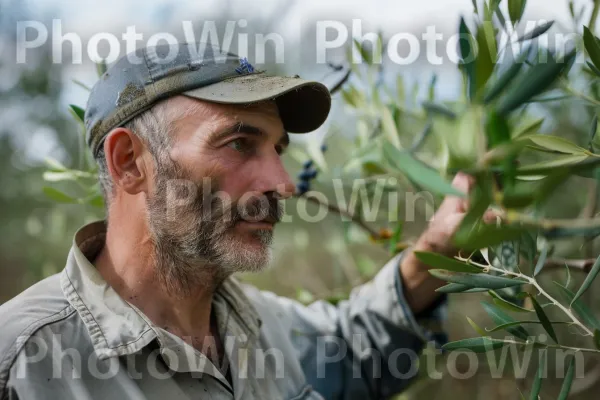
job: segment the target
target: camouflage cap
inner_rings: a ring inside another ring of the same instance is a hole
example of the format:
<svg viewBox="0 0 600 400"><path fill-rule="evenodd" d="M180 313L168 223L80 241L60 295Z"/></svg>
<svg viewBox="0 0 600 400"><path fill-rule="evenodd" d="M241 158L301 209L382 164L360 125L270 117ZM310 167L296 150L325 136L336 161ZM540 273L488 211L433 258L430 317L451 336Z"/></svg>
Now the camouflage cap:
<svg viewBox="0 0 600 400"><path fill-rule="evenodd" d="M217 47L204 45L180 43L141 48L119 59L104 73L93 87L87 103L85 114L86 140L94 155L97 155L107 134L113 129L123 125L161 100L180 94L208 101L227 104L246 104L273 99L276 103L285 129L291 133L305 133L317 129L326 119L331 107L331 98L328 90L323 84L294 77L271 76L261 71L255 71L251 64L232 53L222 53Z"/></svg>

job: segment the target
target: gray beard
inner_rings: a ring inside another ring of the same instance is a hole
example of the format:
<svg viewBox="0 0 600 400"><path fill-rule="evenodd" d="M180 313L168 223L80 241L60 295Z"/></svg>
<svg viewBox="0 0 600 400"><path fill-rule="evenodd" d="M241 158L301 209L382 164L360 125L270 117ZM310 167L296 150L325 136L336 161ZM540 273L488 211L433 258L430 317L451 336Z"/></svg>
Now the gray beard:
<svg viewBox="0 0 600 400"><path fill-rule="evenodd" d="M250 246L234 233L235 224L243 219L237 211L238 207L215 196L217 189L215 184L208 194L202 186L190 185L190 181L182 171L174 165L158 168L156 187L156 193L147 199L148 213L148 224L154 244L154 260L159 279L165 288L174 295L184 297L188 296L200 287L215 287L234 272L256 272L265 269L270 263L272 256L271 246L273 237L273 230L258 230L253 233L262 247ZM182 204L168 195L171 188L168 182L181 182L182 178L195 192L193 200ZM282 212L281 204L274 202L266 212L280 220Z"/></svg>

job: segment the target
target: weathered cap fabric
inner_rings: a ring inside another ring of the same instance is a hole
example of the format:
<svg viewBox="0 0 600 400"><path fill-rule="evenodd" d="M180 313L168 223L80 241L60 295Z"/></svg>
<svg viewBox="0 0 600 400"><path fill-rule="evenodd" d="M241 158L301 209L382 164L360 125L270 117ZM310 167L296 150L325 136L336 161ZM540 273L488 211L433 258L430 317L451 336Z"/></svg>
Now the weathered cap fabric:
<svg viewBox="0 0 600 400"><path fill-rule="evenodd" d="M319 82L303 80L298 77L271 76L261 71L255 71L251 64L232 53L222 53L218 47L204 45L180 43L141 48L121 58L106 71L92 89L85 111L86 139L94 155L98 153L105 137L112 129L123 125L161 100L180 94L208 101L226 104L247 104L271 99L276 102L285 129L291 133L305 133L317 129L326 119L331 107L331 98L328 89Z"/></svg>

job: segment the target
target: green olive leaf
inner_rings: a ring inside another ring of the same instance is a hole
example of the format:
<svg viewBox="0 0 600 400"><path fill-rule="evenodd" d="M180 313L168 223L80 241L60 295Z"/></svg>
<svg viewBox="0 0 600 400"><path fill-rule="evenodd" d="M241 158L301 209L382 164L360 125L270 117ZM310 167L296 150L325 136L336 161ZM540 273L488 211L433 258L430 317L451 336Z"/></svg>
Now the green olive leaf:
<svg viewBox="0 0 600 400"><path fill-rule="evenodd" d="M478 267L474 265L465 263L452 258L446 257L437 253L416 251L414 253L418 260L419 260L428 266L434 268L457 272L477 273L482 272L482 268Z"/></svg>
<svg viewBox="0 0 600 400"><path fill-rule="evenodd" d="M600 271L600 255L594 263L590 271L587 275L584 281L572 300L570 304L572 306L574 302L578 300L581 295L588 289L597 276Z"/></svg>
<svg viewBox="0 0 600 400"><path fill-rule="evenodd" d="M600 43L593 33L592 33L588 27L584 26L583 29L584 31L583 36L584 42L584 46L594 66L598 69L600 69Z"/></svg>
<svg viewBox="0 0 600 400"><path fill-rule="evenodd" d="M543 309L535 298L536 297L529 295L531 300L535 311L542 325L551 338L553 339L555 343L558 343L557 337L552 324L545 313Z"/></svg>
<svg viewBox="0 0 600 400"><path fill-rule="evenodd" d="M574 356L571 356L568 364L567 371L557 400L567 400L571 387L574 376L575 358Z"/></svg>
<svg viewBox="0 0 600 400"><path fill-rule="evenodd" d="M518 312L532 312L534 311L522 307L510 302L500 296L496 291L490 290L488 293L492 296L492 300L494 304L509 311Z"/></svg>
<svg viewBox="0 0 600 400"><path fill-rule="evenodd" d="M483 302L482 303L483 308L496 324L501 325L516 323L520 323L505 313L497 307L489 303ZM522 326L518 325L507 325L505 330L516 337L521 339L527 341L530 335Z"/></svg>
<svg viewBox="0 0 600 400"><path fill-rule="evenodd" d="M489 290L486 288L475 288L471 286L462 284L452 283L443 286L435 290L436 292L449 294L450 293L465 293L484 292Z"/></svg>
<svg viewBox="0 0 600 400"><path fill-rule="evenodd" d="M552 26L554 22L555 21L549 21L547 22L542 24L527 32L522 36L518 38L519 43L520 42L533 39L538 37L547 32Z"/></svg>
<svg viewBox="0 0 600 400"><path fill-rule="evenodd" d="M503 277L486 274L454 273L444 270L432 269L428 272L439 279L449 282L461 284L477 288L498 289L510 287L524 284L526 281L519 279L514 279Z"/></svg>
<svg viewBox="0 0 600 400"><path fill-rule="evenodd" d="M528 140L536 145L548 150L568 154L577 154L581 155L586 153L586 149L577 145L570 141L561 137L548 135L543 135L539 134L537 135L531 135L523 137L519 140Z"/></svg>
<svg viewBox="0 0 600 400"><path fill-rule="evenodd" d="M534 270L534 277L538 275L544 267L548 252L548 245L544 245L542 249Z"/></svg>
<svg viewBox="0 0 600 400"><path fill-rule="evenodd" d="M43 193L50 199L60 203L77 203L77 199L59 190L52 187L43 187Z"/></svg>
<svg viewBox="0 0 600 400"><path fill-rule="evenodd" d="M497 107L498 114L504 115L508 114L528 101L534 96L539 94L552 85L569 65L575 57L575 51L571 51L561 60L550 59L549 62L536 64L520 75L518 79L514 84L514 89L498 102Z"/></svg>
<svg viewBox="0 0 600 400"><path fill-rule="evenodd" d="M84 123L84 120L85 110L75 105L71 104L70 106L69 104L69 109L76 120L81 123Z"/></svg>
<svg viewBox="0 0 600 400"><path fill-rule="evenodd" d="M531 391L530 396L530 400L538 400L539 393L541 388L542 378L546 370L547 353L545 350L542 354L536 375L533 382Z"/></svg>
<svg viewBox="0 0 600 400"><path fill-rule="evenodd" d="M452 195L464 198L465 194L457 190L436 171L415 158L408 151L401 151L391 145L384 145L383 150L384 156L388 163L396 170L406 175L412 181L416 183L420 186L437 194L444 195Z"/></svg>
<svg viewBox="0 0 600 400"><path fill-rule="evenodd" d="M471 326L479 335L483 337L488 336L488 335L485 330L484 330L475 323L471 318L467 317L466 318L468 322Z"/></svg>
<svg viewBox="0 0 600 400"><path fill-rule="evenodd" d="M491 337L477 337L450 342L442 346L442 349L450 351L450 350L465 349L473 351L477 353L481 353L501 348L506 344L504 341L490 338Z"/></svg>
<svg viewBox="0 0 600 400"><path fill-rule="evenodd" d="M510 20L515 24L520 20L523 14L525 7L525 3L527 3L523 0L508 0L508 9Z"/></svg>
<svg viewBox="0 0 600 400"><path fill-rule="evenodd" d="M459 28L459 46L462 60L460 65L465 71L467 78L469 98L472 100L475 98L477 90L476 81L476 42L466 24L465 20L461 17Z"/></svg>

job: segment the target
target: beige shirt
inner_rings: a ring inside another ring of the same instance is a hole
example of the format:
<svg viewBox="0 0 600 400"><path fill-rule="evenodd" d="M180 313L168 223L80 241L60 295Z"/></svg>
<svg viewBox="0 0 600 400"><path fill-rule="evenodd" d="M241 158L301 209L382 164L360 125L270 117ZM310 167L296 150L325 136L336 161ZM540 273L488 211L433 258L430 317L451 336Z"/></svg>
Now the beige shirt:
<svg viewBox="0 0 600 400"><path fill-rule="evenodd" d="M65 269L60 273L43 280L0 307L0 398L19 399L306 399L362 399L387 397L402 390L416 373L416 358L430 332L422 327L430 320L439 321L439 307L417 320L408 309L402 296L397 257L392 259L371 282L355 289L349 299L335 305L322 301L306 306L290 299L242 285L233 278L227 279L215 293L213 305L219 333L225 350L224 365L216 366L203 354L178 337L152 323L143 313L123 299L107 284L91 262L104 243L105 225L101 221L84 227L77 232ZM224 375L225 370L231 375L231 385Z"/></svg>

